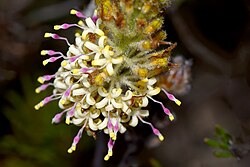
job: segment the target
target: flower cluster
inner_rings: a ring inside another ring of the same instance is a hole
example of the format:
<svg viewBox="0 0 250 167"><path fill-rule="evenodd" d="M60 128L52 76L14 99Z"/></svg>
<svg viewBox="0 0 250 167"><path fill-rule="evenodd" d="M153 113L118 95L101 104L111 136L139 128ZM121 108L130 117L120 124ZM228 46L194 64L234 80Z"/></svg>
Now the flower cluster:
<svg viewBox="0 0 250 167"><path fill-rule="evenodd" d="M174 93L174 94L181 95L187 94L190 91L191 87L190 83L191 81L191 72L192 60L186 60L182 55L178 55L174 57L173 57L172 61L174 66L169 73L165 73L159 76L157 85L165 89Z"/></svg>
<svg viewBox="0 0 250 167"><path fill-rule="evenodd" d="M71 14L75 15L81 19L77 24L64 24L55 26L54 30L65 29L72 27L80 28L81 33L75 33L75 41L72 45L66 38L53 33L45 33L44 37L59 40L64 40L68 46L68 50L66 54L52 50L42 50L40 55L47 55L50 57L42 62L44 65L62 59L61 65L56 73L51 75L45 75L38 78L38 80L42 85L36 89L37 94L50 86L54 86L53 94L47 97L35 106L36 110L53 100L59 100L59 106L63 111L54 116L51 123L59 123L65 117L66 124L73 124L81 127L68 151L70 153L76 150L76 147L84 131L89 135L95 136L95 132L102 130L109 135L108 152L104 159L107 160L113 155L113 147L117 138L118 133L124 133L128 126L136 127L139 121L150 126L154 134L158 136L161 142L164 138L161 133L149 122L145 121L145 117L149 116L149 112L146 108L150 99L160 105L171 121L175 119L169 110L163 104L152 97L163 91L169 99L180 106L181 102L165 90L155 86L157 81L153 74L157 74L160 69L168 64L168 58L163 56L163 52L139 52L124 50L111 38L101 19L97 17L96 12L93 17L85 17L82 13L75 10L71 10ZM138 47L142 46L138 41Z"/></svg>

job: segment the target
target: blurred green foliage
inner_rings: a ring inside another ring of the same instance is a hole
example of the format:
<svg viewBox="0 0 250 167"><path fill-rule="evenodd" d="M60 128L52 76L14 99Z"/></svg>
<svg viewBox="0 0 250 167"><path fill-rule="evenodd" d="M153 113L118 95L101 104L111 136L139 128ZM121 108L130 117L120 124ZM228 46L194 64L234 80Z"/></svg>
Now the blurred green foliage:
<svg viewBox="0 0 250 167"><path fill-rule="evenodd" d="M30 77L25 76L21 78L22 86L22 95L14 90L9 90L6 95L6 97L11 106L5 107L3 112L9 121L12 131L13 132L1 138L0 143L1 148L0 153L4 157L3 166L8 167L21 167L58 166L62 167L67 166L71 166L73 157L68 154L67 150L71 143L74 135L71 129L64 124L57 126L51 124L51 120L55 114L59 110L56 103L50 104L37 112L34 110L34 106L40 100L45 97L46 91L38 95L34 94L35 86ZM84 144L88 145L88 141Z"/></svg>
<svg viewBox="0 0 250 167"><path fill-rule="evenodd" d="M215 128L215 139L205 138L204 141L207 145L213 148L216 148L217 150L213 152L214 156L218 157L219 158L225 158L234 157L234 155L231 150L233 145L232 136L224 129L219 125L216 125Z"/></svg>

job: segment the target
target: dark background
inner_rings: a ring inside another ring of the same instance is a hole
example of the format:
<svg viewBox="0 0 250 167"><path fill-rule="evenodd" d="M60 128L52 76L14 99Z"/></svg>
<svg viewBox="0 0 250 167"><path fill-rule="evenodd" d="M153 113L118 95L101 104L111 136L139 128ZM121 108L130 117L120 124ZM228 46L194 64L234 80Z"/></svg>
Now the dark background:
<svg viewBox="0 0 250 167"><path fill-rule="evenodd" d="M215 124L219 124L226 129L235 137L244 136L246 145L250 143L249 134L245 133L242 128L250 129L250 12L250 4L248 0L180 0L174 2L171 8L167 8L164 27L168 34L168 41L177 42L178 44L173 55L180 54L193 61L191 87L190 92L178 98L182 101L182 107L169 106L178 118L173 124L161 129L166 139L158 147L152 148L146 147L147 143L138 139L140 149L131 157L137 157L141 166L153 166L151 161L155 161L164 167L248 167L250 163L250 158L247 154L239 162L234 158L220 159L213 156L211 148L204 144L203 139L207 137L213 137ZM107 140L101 136L96 143L92 138L85 136L80 142L78 151L71 155L65 153L70 145L74 135L77 131L77 127L62 125L54 126L50 124L52 116L59 111L55 103L45 107L42 111L34 112L33 105L47 95L49 91L41 95L35 95L34 90L38 84L35 79L40 75L53 73L58 68L57 64L42 67L43 56L39 56L42 49L55 49L63 51L67 49L63 42L43 39L43 33L53 31L53 25L65 22L74 22L78 20L74 17L67 14L71 8L83 9L89 1L71 0L45 0L41 1L35 0L0 0L0 88L1 94L0 101L0 167L29 166L91 166L99 159L98 149L103 149L102 140ZM121 136L121 142L118 142L114 149L115 156L104 166L116 166L121 162L123 154L130 144L125 142ZM69 37L75 30L68 30L63 32L65 36Z"/></svg>

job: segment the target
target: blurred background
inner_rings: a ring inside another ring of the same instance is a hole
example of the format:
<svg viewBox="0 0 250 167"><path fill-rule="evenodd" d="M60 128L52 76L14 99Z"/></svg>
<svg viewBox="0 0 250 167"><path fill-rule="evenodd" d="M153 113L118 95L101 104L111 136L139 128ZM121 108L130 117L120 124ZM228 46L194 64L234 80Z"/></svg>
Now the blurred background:
<svg viewBox="0 0 250 167"><path fill-rule="evenodd" d="M97 141L84 134L76 152L68 155L67 151L78 128L74 126L68 126L64 124L52 125L51 120L56 113L60 111L56 103L52 103L38 111L34 110L33 106L41 100L53 90L49 90L37 95L34 91L38 84L36 80L39 75L52 74L57 70L59 64L48 65L45 69L42 64L44 57L40 56L40 50L45 49L54 49L60 51L67 51L67 46L63 42L44 39L42 35L46 32L53 32L53 25L68 22L73 23L77 21L75 17L69 15L69 10L73 8L91 13L92 7L87 0L0 0L0 133L0 167L48 167L91 166L99 167L106 166L181 167L249 167L250 161L249 151L250 142L250 0L175 0L170 8L166 9L164 27L168 34L168 41L179 43L173 54L172 61L181 66L168 74L164 74L159 78L161 86L165 87L175 94L183 102L180 108L171 103L166 104L176 116L176 121L170 124L163 115L152 115L150 118L155 125L160 128L166 139L160 143L151 133L150 128L139 126L120 137L114 148L114 156L107 162L103 162L103 156L106 151L106 137L101 133L97 134ZM228 147L224 148L224 152L230 152L231 158L217 158L224 155L213 156L216 145L204 143L204 138L218 139L218 134L223 133L213 130L217 123L230 134L230 142L226 143ZM72 43L74 29L58 32L69 38ZM158 106L151 104L151 108L157 109ZM173 81L178 86L173 86L169 81Z"/></svg>

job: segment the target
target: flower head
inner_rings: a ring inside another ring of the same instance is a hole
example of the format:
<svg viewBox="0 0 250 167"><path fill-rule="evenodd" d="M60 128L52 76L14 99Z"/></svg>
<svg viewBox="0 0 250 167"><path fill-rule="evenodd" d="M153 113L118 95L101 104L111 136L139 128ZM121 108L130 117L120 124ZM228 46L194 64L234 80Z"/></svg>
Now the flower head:
<svg viewBox="0 0 250 167"><path fill-rule="evenodd" d="M141 43L159 29L162 23L161 18L157 18L147 25L146 33L142 31L139 35L134 33L126 34L116 29L113 35L109 25L103 22L104 18L97 18L96 14L92 18L84 16L82 13L72 9L70 13L75 15L81 19L77 24L64 24L55 26L54 30L65 29L72 27L76 27L81 29L81 33L75 34L75 43L72 44L65 38L53 33L45 33L45 37L50 37L57 40L65 40L68 46L68 50L66 54L51 50L45 50L41 51L41 55L46 55L50 56L59 55L56 57L51 57L43 62L44 65L62 58L61 65L56 73L52 75L46 75L38 78L39 83L43 83L54 79L53 83L46 83L36 89L37 94L49 86L54 86L54 90L52 95L46 98L34 107L38 109L53 100L59 100L59 107L64 110L52 119L52 123L59 123L65 113L66 117L65 124L73 124L81 127L68 151L70 153L76 150L76 146L80 139L84 130L93 135L100 130L109 135L108 152L104 159L107 160L114 154L112 150L117 139L118 132L123 134L126 130L126 126L130 126L135 127L140 122L147 124L151 127L154 134L162 141L165 137L151 124L143 119L149 115L149 111L144 109L148 106L148 101L151 100L160 105L171 121L174 119L169 109L166 108L163 103L154 99L153 96L158 94L163 90L169 99L176 102L179 106L180 102L175 97L159 87L155 86L157 81L155 77L160 73L168 70L169 50L155 51L151 48L147 49L142 49ZM162 37L156 37L160 40ZM144 12L147 12L145 7ZM135 26L141 26L136 24Z"/></svg>

